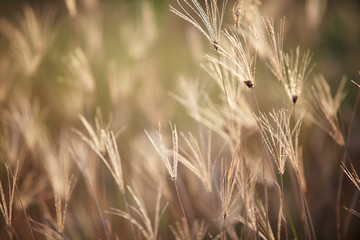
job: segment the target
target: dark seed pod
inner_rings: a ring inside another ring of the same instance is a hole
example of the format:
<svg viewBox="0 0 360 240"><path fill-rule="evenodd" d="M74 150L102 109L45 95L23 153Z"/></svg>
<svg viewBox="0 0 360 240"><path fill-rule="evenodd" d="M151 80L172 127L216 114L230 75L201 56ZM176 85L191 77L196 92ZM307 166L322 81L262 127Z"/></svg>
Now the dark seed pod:
<svg viewBox="0 0 360 240"><path fill-rule="evenodd" d="M292 97L292 101L295 105L296 101L297 103L298 97L297 95L293 95Z"/></svg>
<svg viewBox="0 0 360 240"><path fill-rule="evenodd" d="M249 88L253 88L254 86L255 85L251 82L253 81L247 80L243 82L245 83L245 85Z"/></svg>

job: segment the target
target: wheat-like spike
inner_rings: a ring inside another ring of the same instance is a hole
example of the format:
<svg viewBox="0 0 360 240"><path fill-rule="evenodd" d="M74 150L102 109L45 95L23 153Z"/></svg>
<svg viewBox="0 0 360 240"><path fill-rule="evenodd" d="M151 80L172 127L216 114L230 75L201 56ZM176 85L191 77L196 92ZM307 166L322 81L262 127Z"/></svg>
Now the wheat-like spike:
<svg viewBox="0 0 360 240"><path fill-rule="evenodd" d="M187 137L184 133L180 133L190 151L188 152L184 150L182 155L180 155L179 161L183 164L198 177L203 184L205 188L208 192L212 192L212 188L211 183L212 178L210 157L209 154L207 159L201 150L198 141L190 132ZM210 148L210 142L207 147Z"/></svg>
<svg viewBox="0 0 360 240"><path fill-rule="evenodd" d="M337 112L343 99L344 99L345 95L343 90L346 82L345 78L342 79L338 88L338 91L333 98L331 92L329 85L322 75L318 75L315 79L314 84L311 89L310 99L311 101L310 108L311 112L310 117L316 124L333 138L338 145L342 146L346 145L345 144L344 138L340 129L339 121L337 116Z"/></svg>
<svg viewBox="0 0 360 240"><path fill-rule="evenodd" d="M290 54L286 53L287 54L283 53L283 65L284 63L283 69L284 83L283 85L287 94L291 101L295 104L300 96L302 89L303 84L306 80L313 69L313 65L310 64L312 56L309 50L305 51L301 58L300 53L300 47L297 47L296 50L295 57L293 52L291 50Z"/></svg>
<svg viewBox="0 0 360 240"><path fill-rule="evenodd" d="M9 222L10 218L8 208L6 199L3 187L1 181L0 182L0 193L1 197L0 208L2 214L7 225L10 226L10 225L7 224L11 223ZM10 182L9 183L10 185Z"/></svg>
<svg viewBox="0 0 360 240"><path fill-rule="evenodd" d="M217 58L209 55L205 55L208 59L211 62L222 66L237 78L237 80L244 83L247 87L251 88L255 85L256 55L251 56L248 50L244 50L248 48L247 44L244 34L241 35L241 38L234 33L226 30L224 30L224 34L229 42L229 49L225 48L219 46L219 54L224 57L221 61ZM218 74L221 80L221 71Z"/></svg>
<svg viewBox="0 0 360 240"><path fill-rule="evenodd" d="M159 138L159 142L157 145L151 136L149 135L147 131L145 131L145 132L154 148L161 158L169 174L173 181L177 181L177 167L179 158L178 153L178 138L177 134L176 127L174 124L170 123L169 122L172 133L173 149L171 150L167 149L163 140L161 130L161 125L159 121L159 130L157 134ZM168 156L173 156L172 167L171 165Z"/></svg>
<svg viewBox="0 0 360 240"><path fill-rule="evenodd" d="M256 117L256 118L258 122L261 135L264 143L271 155L277 167L280 174L281 176L284 172L285 170L285 165L287 157L287 155L285 152L284 145L276 138L274 137L279 134L280 126L273 128L266 114L260 113L260 117Z"/></svg>
<svg viewBox="0 0 360 240"><path fill-rule="evenodd" d="M107 165L119 188L122 193L125 193L125 189L123 177L123 173L121 164L121 160L116 140L113 131L106 132L102 129L102 135L104 136L105 142L105 146L107 150L107 152L109 156L109 160Z"/></svg>
<svg viewBox="0 0 360 240"><path fill-rule="evenodd" d="M19 168L19 161L17 161L14 173L12 175L10 167L6 165L8 177L9 183L9 190L8 188L9 194L9 220L10 226L12 222L13 208L14 198L15 188L17 188L17 184ZM12 185L10 185L10 176L12 180Z"/></svg>
<svg viewBox="0 0 360 240"><path fill-rule="evenodd" d="M46 172L50 181L54 196L56 219L56 225L53 226L58 232L62 234L65 228L66 216L68 206L76 181L75 182L71 173L72 167L72 162L70 156L70 146L68 140L68 135L65 131L61 133L59 142L58 146L53 144L49 141L44 143L41 147Z"/></svg>
<svg viewBox="0 0 360 240"><path fill-rule="evenodd" d="M275 239L272 232L268 218L266 215L265 210L261 201L257 200L255 194L254 196L255 191L256 179L259 173L260 169L259 164L253 168L248 176L242 176L241 172L237 173L236 180L237 188L239 192L239 202L244 206L242 209L243 212L237 213L234 218L235 220L245 224L247 228L259 234L264 240L266 235L270 239Z"/></svg>
<svg viewBox="0 0 360 240"><path fill-rule="evenodd" d="M221 203L221 214L218 219L224 219L224 221L232 218L236 216L237 211L239 208L238 202L240 198L240 192L236 191L237 181L237 176L239 169L239 160L235 157L231 162L228 169L223 169L223 174L220 179L220 189L219 196ZM224 164L222 160L222 165Z"/></svg>
<svg viewBox="0 0 360 240"><path fill-rule="evenodd" d="M191 0L191 2L186 0L176 0L181 10L178 10L172 6L170 6L170 10L177 15L197 28L207 39L213 47L217 50L220 39L221 28L225 11L225 7L227 3L227 0L223 0L222 8L219 11L217 0L213 0L208 3L208 0L205 0L205 11L202 7L197 0ZM194 13L196 18L200 19L200 23L187 11L180 1L183 1L188 8Z"/></svg>
<svg viewBox="0 0 360 240"><path fill-rule="evenodd" d="M260 54L261 57L266 59L268 67L276 78L281 82L283 81L284 77L284 72L283 65L284 67L283 58L283 43L285 23L285 18L281 19L280 24L279 31L277 32L275 31L274 20L270 18L262 18L262 20L255 20L253 25L250 29L255 40L252 43Z"/></svg>
<svg viewBox="0 0 360 240"><path fill-rule="evenodd" d="M85 118L81 114L79 117L85 127L87 131L90 136L90 139L81 132L77 130L74 130L89 147L94 151L107 167L115 181L121 193L125 194L125 186L123 177L123 173L121 163L121 159L118 148L114 132L110 131L104 130L101 125L103 125L101 117L100 119L101 114L98 114L95 119L95 123L98 134ZM105 156L105 150L110 158L108 160Z"/></svg>
<svg viewBox="0 0 360 240"><path fill-rule="evenodd" d="M274 124L271 124L267 116L261 113L260 117L256 117L263 140L271 155L277 167L281 176L284 172L286 159L289 159L294 169L298 169L298 140L301 124L305 114L305 108L301 113L293 128L291 130L290 121L291 113L289 113L284 109L277 111L273 110L269 115L272 119Z"/></svg>

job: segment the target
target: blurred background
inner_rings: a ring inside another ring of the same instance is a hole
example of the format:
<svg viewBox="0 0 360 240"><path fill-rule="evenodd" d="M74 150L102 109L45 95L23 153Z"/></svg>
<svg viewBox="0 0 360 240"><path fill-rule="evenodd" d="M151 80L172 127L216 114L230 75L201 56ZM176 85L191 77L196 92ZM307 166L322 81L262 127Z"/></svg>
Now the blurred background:
<svg viewBox="0 0 360 240"><path fill-rule="evenodd" d="M168 4L176 6L176 0L126 0L120 1L80 0L76 1L58 0L0 0L0 103L2 124L1 141L13 169L16 165L15 159L20 161L18 185L22 194L29 196L25 208L32 219L44 223L55 216L52 188L48 179L51 175L43 151L39 148L44 138L55 154L61 154L64 136L73 134L72 128L85 130L78 116L82 114L92 123L97 110L101 109L102 120L112 129L118 130L120 136L118 141L126 182L136 181L142 159L157 157L143 130L156 129L159 122L172 121L184 132L197 131L197 124L187 113L186 109L174 99L173 94L179 95L182 77L198 80L212 92L219 91L199 65L205 61L204 54L211 52L211 47L201 34L189 24L170 12ZM355 0L305 0L259 1L261 13L265 16L273 17L276 23L285 15L286 23L284 49L294 49L298 46L313 51L314 74L322 73L329 83L334 95L343 76L360 84L360 2ZM336 198L342 153L325 133L316 127L305 124L301 138L307 139L303 144L303 155L308 183L308 199L318 239L333 239L336 234ZM70 238L84 239L99 238L104 234L96 217L96 207L93 201L86 202L90 195L76 163L72 162L69 167L78 179L69 207L66 227ZM114 183L104 167L99 168L100 163L94 163L89 170L101 206L120 207L124 204L118 194L113 195ZM259 63L256 74L259 100L264 106L263 111L271 111L271 102L276 92L267 94L268 82L277 82L263 63ZM359 89L348 80L345 90L347 94L339 114L342 130L346 137L351 122L355 100ZM360 169L360 127L359 114L356 114L351 133L351 144L347 147L356 169ZM114 228L110 231L119 233L120 239L129 239L128 223L120 217L110 216L109 220ZM15 229L27 229L20 203L15 200L13 225ZM353 201L354 185L345 178L342 202L345 207ZM350 221L348 239L357 239L360 235L359 218L354 216ZM167 226L175 213L168 213L162 222L161 231L162 239L173 238ZM223 26L233 28L232 8L234 1L229 0ZM0 237L5 239L9 236L5 221L1 219ZM18 239L29 239L29 230L17 230ZM139 187L145 196L157 191L144 185ZM7 177L5 167L2 160L1 179L4 187ZM42 239L42 235L36 233L36 239ZM193 214L202 216L200 209ZM311 77L305 84L311 86Z"/></svg>

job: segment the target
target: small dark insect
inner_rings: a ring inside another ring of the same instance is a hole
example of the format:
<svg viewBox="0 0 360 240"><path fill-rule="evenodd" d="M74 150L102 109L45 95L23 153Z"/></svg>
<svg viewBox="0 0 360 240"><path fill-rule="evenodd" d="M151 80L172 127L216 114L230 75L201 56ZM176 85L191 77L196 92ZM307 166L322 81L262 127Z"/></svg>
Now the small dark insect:
<svg viewBox="0 0 360 240"><path fill-rule="evenodd" d="M296 101L297 103L298 97L297 95L293 95L292 97L292 101L295 105Z"/></svg>
<svg viewBox="0 0 360 240"><path fill-rule="evenodd" d="M244 81L244 82L248 88L253 88L254 86L255 85L251 82L253 81L248 80Z"/></svg>

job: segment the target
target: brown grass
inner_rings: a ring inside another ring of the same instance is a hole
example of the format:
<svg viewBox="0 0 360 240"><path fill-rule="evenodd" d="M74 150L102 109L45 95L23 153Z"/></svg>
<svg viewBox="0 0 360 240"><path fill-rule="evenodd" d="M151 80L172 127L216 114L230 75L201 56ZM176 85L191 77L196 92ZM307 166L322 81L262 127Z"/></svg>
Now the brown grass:
<svg viewBox="0 0 360 240"><path fill-rule="evenodd" d="M358 80L348 84L345 79L334 83L329 80L338 78L334 72L340 64L316 44L317 39L308 37L316 31L321 33L331 11L327 9L326 1L290 2L284 5L254 0L241 1L213 0L175 0L163 9L157 1L126 3L66 0L56 8L30 4L17 8L13 17L0 16L0 93L1 119L0 144L3 151L0 166L0 239L228 239L327 239L337 235L338 239L357 238L358 234L360 183L358 172L359 121L356 116L359 97ZM353 101L354 91L358 91L358 98ZM326 42L325 34L318 37ZM198 51L205 57L199 59ZM314 68L317 59L319 68ZM338 85L336 93L331 92Z"/></svg>

